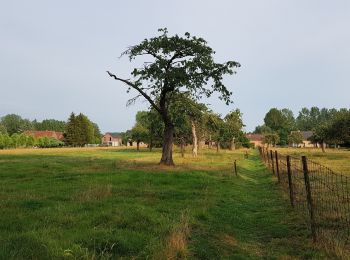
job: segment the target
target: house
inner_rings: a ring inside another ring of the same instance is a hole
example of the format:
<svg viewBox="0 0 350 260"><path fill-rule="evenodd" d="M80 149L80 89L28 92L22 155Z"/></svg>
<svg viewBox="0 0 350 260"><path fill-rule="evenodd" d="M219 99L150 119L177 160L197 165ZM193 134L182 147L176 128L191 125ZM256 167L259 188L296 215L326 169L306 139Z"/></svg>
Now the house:
<svg viewBox="0 0 350 260"><path fill-rule="evenodd" d="M247 139L250 141L251 145L255 147L262 146L264 145L263 142L264 135L260 134L246 134Z"/></svg>
<svg viewBox="0 0 350 260"><path fill-rule="evenodd" d="M319 145L318 143L314 143L310 140L309 140L313 135L313 131L293 131L290 133L298 132L302 134L303 139L301 144L292 144L293 147L297 147L310 148L318 147Z"/></svg>
<svg viewBox="0 0 350 260"><path fill-rule="evenodd" d="M137 143L136 141L132 141L131 138L127 143L127 147L137 147ZM140 142L139 145L140 148L144 148L149 146L145 143L144 142Z"/></svg>
<svg viewBox="0 0 350 260"><path fill-rule="evenodd" d="M54 138L63 142L64 138L63 132L54 131L50 131L46 130L44 131L24 131L23 135L24 134L28 136L33 136L34 138L38 138L45 137Z"/></svg>
<svg viewBox="0 0 350 260"><path fill-rule="evenodd" d="M114 146L112 147L118 146L122 146L122 137L120 135L112 133L107 133L102 136L102 144L108 146Z"/></svg>

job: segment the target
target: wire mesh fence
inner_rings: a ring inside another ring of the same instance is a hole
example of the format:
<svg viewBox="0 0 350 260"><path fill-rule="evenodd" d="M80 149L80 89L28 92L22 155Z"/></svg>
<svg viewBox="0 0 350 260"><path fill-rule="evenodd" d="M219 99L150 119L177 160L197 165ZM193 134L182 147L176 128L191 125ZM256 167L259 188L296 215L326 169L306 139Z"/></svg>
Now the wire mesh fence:
<svg viewBox="0 0 350 260"><path fill-rule="evenodd" d="M295 208L304 218L307 223L314 242L321 243L330 248L346 254L350 253L350 178L341 174L337 173L326 167L311 160L304 156L297 157L281 154L276 151L272 151L262 147L259 147L260 156L269 170L275 175L284 191L288 194L291 206Z"/></svg>

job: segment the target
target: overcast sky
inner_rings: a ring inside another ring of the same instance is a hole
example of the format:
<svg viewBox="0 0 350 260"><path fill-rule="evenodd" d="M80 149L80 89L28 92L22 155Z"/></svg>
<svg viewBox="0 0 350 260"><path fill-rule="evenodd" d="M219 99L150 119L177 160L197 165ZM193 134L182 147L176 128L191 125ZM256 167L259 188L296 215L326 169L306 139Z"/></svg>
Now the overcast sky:
<svg viewBox="0 0 350 260"><path fill-rule="evenodd" d="M143 39L157 35L157 29L167 27L170 34L182 34L187 31L194 35L203 37L216 52L216 62L231 60L239 61L242 66L236 75L225 78L225 83L233 92L234 105L227 106L215 98L206 101L214 111L224 114L238 107L242 112L247 131L253 130L257 124L262 124L264 115L271 107L290 108L296 114L303 107L350 107L350 0L343 0L266 0L244 1L174 0L104 1L70 0L50 1L44 0L18 1L0 1L0 116L15 113L27 118L41 120L47 118L66 120L71 112L82 112L99 125L102 131L124 131L132 127L136 112L149 106L140 100L136 105L126 107L126 100L132 96L121 83L113 80L105 72L110 70L127 79L132 67L127 58L117 59L127 46L139 43Z"/></svg>

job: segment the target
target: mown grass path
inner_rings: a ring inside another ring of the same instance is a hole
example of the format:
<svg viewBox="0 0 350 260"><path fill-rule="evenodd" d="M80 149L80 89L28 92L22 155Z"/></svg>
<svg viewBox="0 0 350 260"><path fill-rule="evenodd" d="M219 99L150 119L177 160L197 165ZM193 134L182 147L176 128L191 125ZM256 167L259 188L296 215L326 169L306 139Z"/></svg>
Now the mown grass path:
<svg viewBox="0 0 350 260"><path fill-rule="evenodd" d="M178 166L170 169L158 166L159 152L106 149L54 149L35 151L4 151L0 153L0 259L113 259L117 258L132 259L277 259L321 259L326 257L324 253L314 248L309 237L309 232L289 206L271 174L266 171L255 152L247 159L243 159L243 151L221 152L202 150L199 158L193 159L188 155L183 160L177 153L175 157ZM238 160L239 176L234 176L232 172L232 163L234 159Z"/></svg>

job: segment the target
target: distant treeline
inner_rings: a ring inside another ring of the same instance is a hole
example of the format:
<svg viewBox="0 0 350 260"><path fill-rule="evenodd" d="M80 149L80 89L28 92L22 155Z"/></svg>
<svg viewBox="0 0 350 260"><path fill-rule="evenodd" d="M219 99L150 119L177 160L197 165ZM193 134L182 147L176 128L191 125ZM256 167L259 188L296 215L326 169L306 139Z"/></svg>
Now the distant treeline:
<svg viewBox="0 0 350 260"><path fill-rule="evenodd" d="M3 116L0 120L0 133L7 134L11 135L16 133L18 134L28 130L46 130L53 131L64 132L66 127L66 122L53 119L46 119L41 122L36 120L30 121L29 119L25 119L18 115L14 114L10 114Z"/></svg>
<svg viewBox="0 0 350 260"><path fill-rule="evenodd" d="M60 147L65 145L65 143L55 138L49 137L43 137L37 138L23 134L18 134L16 133L12 135L11 136L7 134L0 134L0 149L17 148L36 147L45 148L56 147Z"/></svg>
<svg viewBox="0 0 350 260"><path fill-rule="evenodd" d="M254 133L263 134L268 137L268 142L284 145L295 142L299 137L294 133L290 133L293 131L311 131L314 133L310 140L319 143L325 143L338 144L346 146L350 146L350 110L346 108L337 109L333 108L332 109L324 108L313 107L309 108L302 108L297 117L295 118L292 111L286 108L282 109L273 108L268 111L265 116L263 125L256 127Z"/></svg>
<svg viewBox="0 0 350 260"><path fill-rule="evenodd" d="M40 122L36 120L31 121L15 114L9 114L0 118L0 149L6 148L29 147L56 147L65 145L72 146L83 146L86 144L99 144L101 141L101 134L98 125L89 120L87 116L81 113L76 115L72 112L67 122L53 119L46 119ZM26 131L46 131L44 130L50 131L63 132L64 139L60 140L50 137L44 137L36 138L22 134Z"/></svg>
<svg viewBox="0 0 350 260"><path fill-rule="evenodd" d="M173 143L180 147L182 154L184 154L184 150L187 145L192 145L193 156L197 156L197 151L200 145L204 143L210 147L215 146L218 151L222 148L234 149L242 147L249 147L250 143L243 130L244 125L241 111L238 109L233 110L223 116L214 112L205 104L193 100L186 94L178 94L175 101L169 108L169 116L173 124L174 129L173 138ZM124 141L131 140L137 143L137 147L140 142L146 143L151 150L154 147L162 147L164 144L164 134L165 126L161 117L156 110L152 108L147 111L139 111L136 115L136 123L132 128L122 135Z"/></svg>

